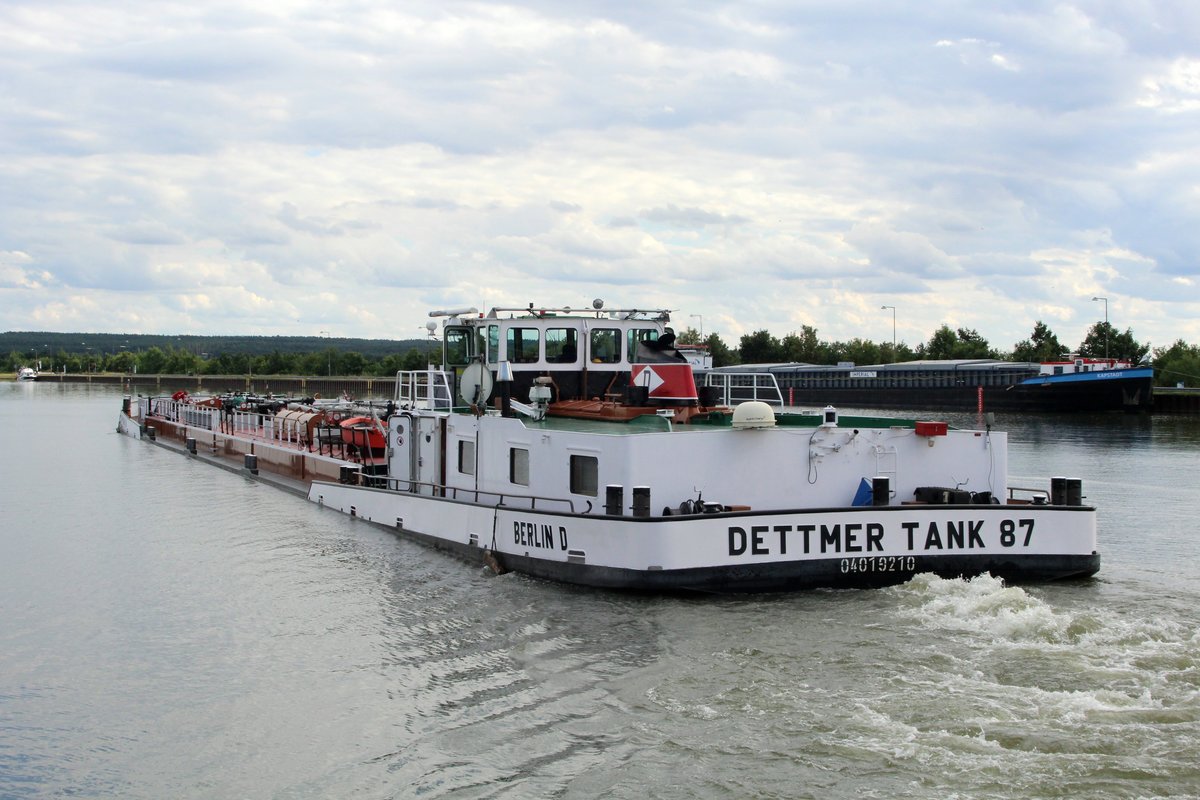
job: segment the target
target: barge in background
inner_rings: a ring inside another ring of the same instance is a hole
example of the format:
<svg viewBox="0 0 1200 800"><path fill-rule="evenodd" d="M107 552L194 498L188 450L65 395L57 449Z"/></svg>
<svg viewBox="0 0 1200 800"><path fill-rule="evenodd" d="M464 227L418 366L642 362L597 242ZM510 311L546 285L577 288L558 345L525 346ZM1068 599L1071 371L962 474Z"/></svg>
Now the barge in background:
<svg viewBox="0 0 1200 800"><path fill-rule="evenodd" d="M1145 412L1153 409L1153 368L1115 359L1082 358L1072 355L1068 360L1042 363L1007 362L996 360L928 360L865 366L846 364L832 366L790 363L747 365L714 369L710 374L726 372L770 374L777 382L785 405L822 405L830 403L838 406L954 410L1057 412Z"/></svg>
<svg viewBox="0 0 1200 800"><path fill-rule="evenodd" d="M1080 480L1054 477L1044 487L1016 487L1007 480L1007 434L990 429L956 430L941 422L842 416L831 406L819 414L778 413L763 401L722 406L707 389L698 392L688 360L675 349L666 310L608 310L597 300L591 309L493 309L487 316L472 309L430 313L442 319L443 365L397 375L397 393L386 404L337 406L295 402L278 409L245 397L127 397L117 423L121 432L298 491L319 505L386 528L492 568L587 586L657 592L734 593L884 586L927 572L950 578L990 573L1014 582L1088 577L1098 571L1096 508L1085 504Z"/></svg>

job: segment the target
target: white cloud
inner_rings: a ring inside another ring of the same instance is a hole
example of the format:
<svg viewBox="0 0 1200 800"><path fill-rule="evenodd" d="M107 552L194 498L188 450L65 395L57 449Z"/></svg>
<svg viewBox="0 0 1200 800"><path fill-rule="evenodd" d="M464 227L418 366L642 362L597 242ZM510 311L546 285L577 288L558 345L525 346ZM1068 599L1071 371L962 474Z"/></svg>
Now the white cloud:
<svg viewBox="0 0 1200 800"><path fill-rule="evenodd" d="M329 4L132 4L17 0L0 8L0 62L8 91L0 116L0 310L9 328L245 333L314 333L388 337L418 335L431 305L609 302L672 307L731 338L764 327L780 335L809 323L825 338L891 338L877 307L898 305L898 335L915 345L944 322L974 329L1006 348L1045 318L1065 342L1080 338L1094 317L1093 294L1108 295L1138 336L1165 342L1196 330L1200 155L1191 118L1200 95L1200 54L1193 33L1200 14L1164 1L1125 6L1018 3L1001 10L940 1L912 8L879 3L670 7L591 2Z"/></svg>
<svg viewBox="0 0 1200 800"><path fill-rule="evenodd" d="M1155 109L1168 113L1194 112L1200 109L1200 59L1192 58L1179 58L1170 63L1161 72L1145 78L1142 83L1144 91L1137 101L1139 106Z"/></svg>

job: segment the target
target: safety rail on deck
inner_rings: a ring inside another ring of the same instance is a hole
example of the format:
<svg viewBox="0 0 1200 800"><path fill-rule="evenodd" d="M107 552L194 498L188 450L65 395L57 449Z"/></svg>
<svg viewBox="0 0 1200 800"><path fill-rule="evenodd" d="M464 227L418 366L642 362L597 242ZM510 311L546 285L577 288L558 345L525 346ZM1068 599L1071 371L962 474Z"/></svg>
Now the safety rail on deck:
<svg viewBox="0 0 1200 800"><path fill-rule="evenodd" d="M280 420L275 415L236 410L224 411L218 408L198 406L184 401L177 401L167 397L143 397L138 400L142 419L154 417L213 432L234 435L241 435L311 450L315 444L318 448L327 442L309 439L306 425L301 421L293 419Z"/></svg>
<svg viewBox="0 0 1200 800"><path fill-rule="evenodd" d="M1008 486L1008 498L1010 502L1041 504L1049 503L1050 495L1048 490L1036 488ZM1032 495L1032 499L1017 498L1013 492L1022 492Z"/></svg>
<svg viewBox="0 0 1200 800"><path fill-rule="evenodd" d="M395 401L401 408L419 408L431 410L450 410L452 405L451 383L448 373L435 369L397 372Z"/></svg>
<svg viewBox="0 0 1200 800"><path fill-rule="evenodd" d="M784 403L782 394L774 374L762 372L705 372L704 386L717 389L720 394L720 405L733 405L748 401L759 401L782 407Z"/></svg>
<svg viewBox="0 0 1200 800"><path fill-rule="evenodd" d="M421 494L414 487L423 487L431 492L426 496L445 497L456 500L460 499L460 495L469 498L473 495L473 502L482 503L486 502L483 498L495 498L495 505L500 507L509 506L506 500L517 500L528 501L528 508L535 509L538 502L566 504L572 514L576 513L574 500L567 498L558 498L542 496L506 493L476 489L456 487L436 483L398 478L382 475L373 475L359 472L359 481L362 485L394 491ZM589 501L588 512L592 508Z"/></svg>

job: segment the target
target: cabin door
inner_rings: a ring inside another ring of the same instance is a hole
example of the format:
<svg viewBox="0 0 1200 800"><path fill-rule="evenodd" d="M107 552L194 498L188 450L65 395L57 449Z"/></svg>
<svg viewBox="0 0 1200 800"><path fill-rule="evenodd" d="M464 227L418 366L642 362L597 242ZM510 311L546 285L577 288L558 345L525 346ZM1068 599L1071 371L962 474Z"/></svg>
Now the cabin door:
<svg viewBox="0 0 1200 800"><path fill-rule="evenodd" d="M416 477L415 465L416 461L415 426L416 418L410 414L400 413L392 416L389 420L389 436L391 447L389 465L389 473L393 481L390 487L399 491L412 491L413 487L411 483Z"/></svg>
<svg viewBox="0 0 1200 800"><path fill-rule="evenodd" d="M392 444L391 459L389 465L393 488L402 491L412 491L428 495L440 494L436 489L441 482L442 430L438 418L422 416L414 413L399 413L389 419L389 430Z"/></svg>
<svg viewBox="0 0 1200 800"><path fill-rule="evenodd" d="M442 462L444 447L442 440L444 431L440 418L420 416L415 418L416 426L416 461L414 471L420 484L417 491L421 494L440 495L443 480L442 469Z"/></svg>

